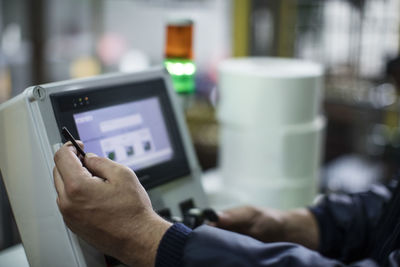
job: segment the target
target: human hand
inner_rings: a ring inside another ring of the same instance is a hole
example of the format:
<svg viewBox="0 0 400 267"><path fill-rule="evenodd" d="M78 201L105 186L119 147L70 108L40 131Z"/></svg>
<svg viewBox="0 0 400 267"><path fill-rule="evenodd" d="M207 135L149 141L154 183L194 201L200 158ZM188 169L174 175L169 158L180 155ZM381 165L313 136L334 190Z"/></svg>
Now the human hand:
<svg viewBox="0 0 400 267"><path fill-rule="evenodd" d="M268 208L259 208L251 206L245 206L227 210L219 214L219 219L215 226L228 230L236 232L250 236L263 242L291 242L301 244L309 248L317 250L319 242L319 229L315 218L308 209L302 208L286 211L281 211Z"/></svg>
<svg viewBox="0 0 400 267"><path fill-rule="evenodd" d="M243 206L230 209L222 212L218 214L219 219L215 226L224 229L247 235L264 242L282 241L283 237L283 214L281 211L270 209L264 209L251 206Z"/></svg>
<svg viewBox="0 0 400 267"><path fill-rule="evenodd" d="M53 172L55 186L58 194L57 203L66 224L72 231L104 253L117 258L126 264L138 266L154 266L157 248L162 237L171 224L161 218L153 211L149 197L132 170L111 160L88 153L83 160L84 164L79 159L75 148L69 142L56 152L54 157L55 165ZM79 145L84 146L80 141Z"/></svg>

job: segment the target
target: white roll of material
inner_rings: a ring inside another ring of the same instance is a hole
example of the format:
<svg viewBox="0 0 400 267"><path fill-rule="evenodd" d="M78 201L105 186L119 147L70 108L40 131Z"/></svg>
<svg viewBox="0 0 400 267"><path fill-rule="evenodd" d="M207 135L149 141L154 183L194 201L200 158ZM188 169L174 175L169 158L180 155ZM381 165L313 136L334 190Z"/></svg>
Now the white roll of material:
<svg viewBox="0 0 400 267"><path fill-rule="evenodd" d="M219 66L219 86L220 100L217 113L220 124L220 151L219 156L220 172L223 180L225 192L221 192L221 197L236 195L240 205L244 203L286 209L310 204L316 193L321 155L321 148L326 119L320 115L320 110L322 95L323 69L319 64L293 59L265 58L228 59Z"/></svg>
<svg viewBox="0 0 400 267"><path fill-rule="evenodd" d="M307 177L314 178L315 172L319 169L321 154L321 148L323 133L325 126L325 118L321 115L311 123L277 127L268 131L232 127L222 124L220 131L220 155L219 164L221 173L226 184L240 185L245 182L250 182L264 180L269 184L271 180L275 181L284 177L289 177L293 180L296 177Z"/></svg>
<svg viewBox="0 0 400 267"><path fill-rule="evenodd" d="M229 59L223 62L219 68L219 85L220 101L218 107L218 117L220 121L232 124L258 128L289 124L306 123L315 119L319 115L322 94L323 68L317 64L294 59L260 58L255 58Z"/></svg>
<svg viewBox="0 0 400 267"><path fill-rule="evenodd" d="M303 207L312 203L316 195L317 190L317 186L309 186L316 184L315 180L317 176L315 173L313 181L308 177L304 178L300 177L296 177L296 179L290 179L284 178L271 181L253 182L234 187L221 184L211 190L208 191L208 198L211 206L217 210L223 210L231 208L250 204L254 205L286 210L299 207Z"/></svg>
<svg viewBox="0 0 400 267"><path fill-rule="evenodd" d="M266 187L264 184L255 184L252 186L243 186L238 193L240 196L239 198L245 205L250 203L257 206L267 206L271 208L286 210L294 208L304 207L311 204L315 198L317 190L316 186L309 186L311 185L315 185L315 181L310 180L308 179L298 179L299 181L303 181L303 183L298 182L294 183L283 182L277 183L272 183ZM250 194L247 192L253 192Z"/></svg>

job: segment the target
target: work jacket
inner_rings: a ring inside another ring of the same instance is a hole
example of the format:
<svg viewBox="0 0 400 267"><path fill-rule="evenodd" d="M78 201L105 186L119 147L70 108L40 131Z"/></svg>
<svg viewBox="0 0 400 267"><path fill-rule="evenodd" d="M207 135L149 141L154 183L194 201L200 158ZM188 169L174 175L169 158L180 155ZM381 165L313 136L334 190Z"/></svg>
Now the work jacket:
<svg viewBox="0 0 400 267"><path fill-rule="evenodd" d="M335 266L358 266L362 267L373 266L400 266L400 187L395 179L389 186L375 185L367 192L355 194L331 194L324 197L315 205L309 208L317 219L320 235L320 246L317 252L297 244L280 242L272 243L264 243L243 235L204 225L192 230L181 224L175 224L167 231L159 245L156 261L156 266L190 266L194 267L213 266L264 266L299 267L322 266L326 267Z"/></svg>

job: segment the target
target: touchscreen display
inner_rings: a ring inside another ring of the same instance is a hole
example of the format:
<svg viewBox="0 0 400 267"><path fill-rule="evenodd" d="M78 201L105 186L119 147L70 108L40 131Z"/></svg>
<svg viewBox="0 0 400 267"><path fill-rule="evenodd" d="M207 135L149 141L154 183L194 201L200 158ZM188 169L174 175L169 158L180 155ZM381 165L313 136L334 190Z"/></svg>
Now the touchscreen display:
<svg viewBox="0 0 400 267"><path fill-rule="evenodd" d="M162 114L158 97L151 97L131 102L73 114L73 116L80 139L84 143L86 152L91 152L110 159L130 167L135 171L170 160L173 156L173 151Z"/></svg>

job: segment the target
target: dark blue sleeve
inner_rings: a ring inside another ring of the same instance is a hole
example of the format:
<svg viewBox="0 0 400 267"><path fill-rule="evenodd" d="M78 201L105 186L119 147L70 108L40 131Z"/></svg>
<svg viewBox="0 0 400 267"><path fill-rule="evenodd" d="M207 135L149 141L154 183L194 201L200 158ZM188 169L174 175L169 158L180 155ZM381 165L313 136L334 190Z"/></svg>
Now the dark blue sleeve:
<svg viewBox="0 0 400 267"><path fill-rule="evenodd" d="M187 239L192 230L184 225L180 223L176 223L170 227L164 235L159 245L156 257L156 261L155 266L158 267L175 267L182 266L183 250Z"/></svg>
<svg viewBox="0 0 400 267"><path fill-rule="evenodd" d="M341 262L323 257L317 252L310 250L299 245L288 243L263 243L247 236L204 225L194 230L193 231L181 224L174 224L166 233L160 243L158 250L156 261L156 267L210 267L214 266L225 267L229 266L246 267L250 266L283 267L340 267L345 265ZM376 263L371 260L367 259L350 266L369 267L377 267Z"/></svg>
<svg viewBox="0 0 400 267"><path fill-rule="evenodd" d="M373 231L382 212L384 205L390 200L392 186L388 188L384 186L376 186L372 187L368 192L353 194L335 194L324 196L318 204L309 209L315 216L318 222L320 239L319 252L325 256L337 259L344 262L351 262L365 257L368 245L371 240Z"/></svg>
<svg viewBox="0 0 400 267"><path fill-rule="evenodd" d="M203 225L192 232L187 238L183 254L182 266L189 267L209 267L213 266L224 267L232 266L239 267L257 266L274 267L342 267L346 265L338 261L321 256L318 252L310 250L300 245L289 243L263 243L250 237L209 226ZM372 260L366 259L349 266L370 267L377 267L378 265Z"/></svg>
<svg viewBox="0 0 400 267"><path fill-rule="evenodd" d="M296 244L286 243L262 243L250 237L204 225L193 231L181 224L174 224L165 234L159 245L156 261L156 267L168 266L188 266L192 267L203 266L279 266L286 267L295 266L299 267L320 266L358 266L362 267L377 266L375 262L369 259L364 259L362 252L370 238L370 234L380 215L383 205L390 199L391 191L384 187L378 186L365 193L349 195L332 195L324 197L318 204L310 209L317 219L320 231L320 251L323 255ZM399 251L395 251L389 256L390 266L398 266L396 262L400 259Z"/></svg>

